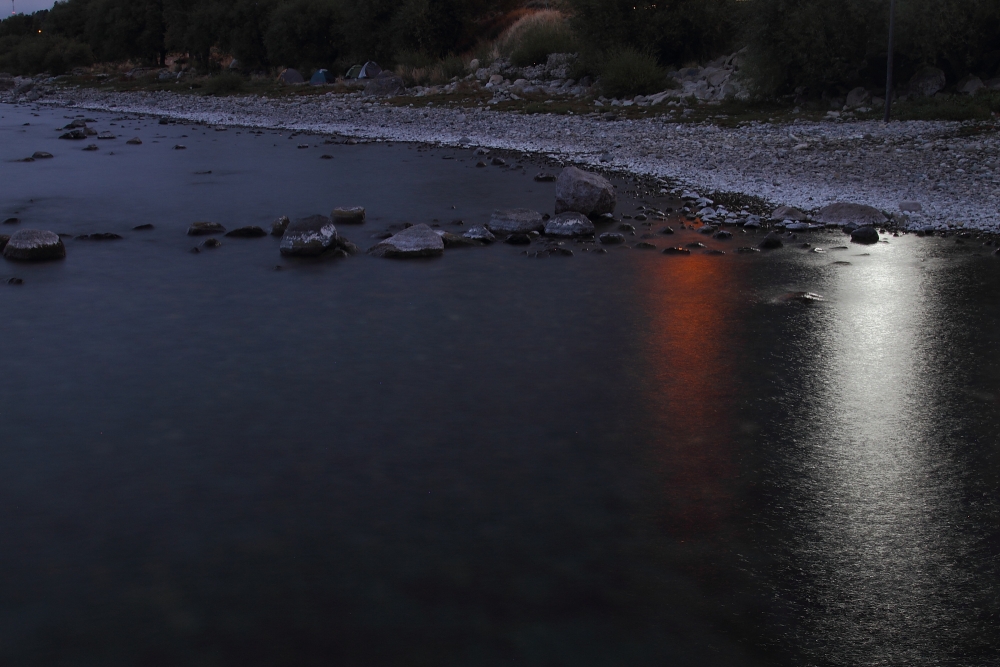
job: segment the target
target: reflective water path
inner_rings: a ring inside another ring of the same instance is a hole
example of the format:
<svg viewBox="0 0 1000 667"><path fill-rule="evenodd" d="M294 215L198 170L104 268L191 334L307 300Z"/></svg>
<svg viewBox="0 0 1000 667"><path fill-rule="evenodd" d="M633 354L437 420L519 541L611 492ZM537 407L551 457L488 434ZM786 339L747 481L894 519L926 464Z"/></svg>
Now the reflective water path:
<svg viewBox="0 0 1000 667"><path fill-rule="evenodd" d="M369 223L341 231L365 248L374 233L399 222L482 223L495 207L525 206L551 212L553 187L530 179L538 167L477 169L471 152L384 145L324 145L316 138L229 132L88 114L119 137L92 153L55 138L68 113L0 107L0 217L64 233L118 232L125 240L103 243L68 240L66 261L33 267L0 262L0 277L21 276L24 286L0 285L0 665L66 665L987 665L1000 663L998 620L1000 369L1000 261L976 243L906 236L863 249L830 232L802 238L826 253L795 247L750 256L731 252L748 241L714 242L692 232L676 234L670 245L702 240L728 254L673 257L631 249L529 261L513 246L450 250L439 260L403 262L360 257L319 264L282 261L275 239L223 239L223 247L194 254L184 231L194 220L215 220L231 228L353 204L368 206ZM782 297L798 290L822 294L825 301L805 304ZM40 149L57 157L32 163L10 162Z"/></svg>

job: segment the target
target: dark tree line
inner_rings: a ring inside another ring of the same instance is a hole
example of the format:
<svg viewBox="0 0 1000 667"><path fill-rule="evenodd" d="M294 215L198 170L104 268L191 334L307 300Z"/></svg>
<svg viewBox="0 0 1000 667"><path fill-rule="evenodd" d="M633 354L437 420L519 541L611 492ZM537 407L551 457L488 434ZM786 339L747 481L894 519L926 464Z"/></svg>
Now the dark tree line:
<svg viewBox="0 0 1000 667"><path fill-rule="evenodd" d="M418 57L424 61L469 51L480 41L492 39L504 24L502 17L525 4L522 0L65 0L50 10L0 21L0 71L61 73L72 67L96 62L129 60L150 64L163 63L167 53L188 53L199 68L211 69L213 52L233 53L246 69L339 67L373 58L386 67ZM815 94L831 87L878 82L884 70L889 0L550 0L568 10L581 48L593 59L624 46L652 53L664 66L702 61L748 46L744 61L761 91L782 94L803 86ZM902 0L898 3L897 70L903 78L922 64L942 67L953 81L969 72L992 78L1000 73L1000 0Z"/></svg>
<svg viewBox="0 0 1000 667"><path fill-rule="evenodd" d="M210 68L213 49L234 54L247 69L256 70L285 66L307 69L345 64L353 60L376 59L391 66L400 54L417 53L434 59L473 48L485 27L517 3L491 0L65 0L47 11L12 17L0 23L0 68L21 73L44 71L61 73L74 66L97 62L129 60L162 65L168 53L188 53L199 67Z"/></svg>

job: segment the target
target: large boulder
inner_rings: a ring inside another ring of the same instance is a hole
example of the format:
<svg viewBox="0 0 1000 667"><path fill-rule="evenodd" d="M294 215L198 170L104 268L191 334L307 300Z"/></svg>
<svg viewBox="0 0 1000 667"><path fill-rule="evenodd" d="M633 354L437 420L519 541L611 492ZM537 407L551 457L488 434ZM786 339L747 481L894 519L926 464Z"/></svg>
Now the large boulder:
<svg viewBox="0 0 1000 667"><path fill-rule="evenodd" d="M495 234L528 233L534 231L541 232L544 228L544 221L541 213L528 209L511 209L507 210L495 210L487 226L490 231Z"/></svg>
<svg viewBox="0 0 1000 667"><path fill-rule="evenodd" d="M399 77L384 71L368 82L363 93L364 97L392 97L405 91L403 80Z"/></svg>
<svg viewBox="0 0 1000 667"><path fill-rule="evenodd" d="M971 95L975 94L984 87L984 83L979 77L970 74L959 81L956 86L957 92L964 94Z"/></svg>
<svg viewBox="0 0 1000 667"><path fill-rule="evenodd" d="M282 255L289 256L316 257L326 252L340 247L341 240L333 223L326 215L313 215L290 223L284 234L279 248Z"/></svg>
<svg viewBox="0 0 1000 667"><path fill-rule="evenodd" d="M797 208L788 206L780 206L771 213L771 219L781 221L786 220L803 221L807 219L806 214Z"/></svg>
<svg viewBox="0 0 1000 667"><path fill-rule="evenodd" d="M887 219L877 208L860 204L837 202L822 208L817 217L820 222L842 226L851 225L856 226L877 225L884 224Z"/></svg>
<svg viewBox="0 0 1000 667"><path fill-rule="evenodd" d="M944 89L946 85L946 77L944 72L938 68L930 67L924 67L915 73L909 82L909 89L911 93L924 96L932 96Z"/></svg>
<svg viewBox="0 0 1000 667"><path fill-rule="evenodd" d="M440 256L444 250L444 241L441 236L425 224L418 224L410 227L375 245L368 251L370 255L378 257L399 258L410 258Z"/></svg>
<svg viewBox="0 0 1000 667"><path fill-rule="evenodd" d="M575 212L566 212L558 215L546 222L544 230L545 234L550 236L565 237L590 236L594 235L595 231L594 224L585 215Z"/></svg>
<svg viewBox="0 0 1000 667"><path fill-rule="evenodd" d="M856 229L851 232L851 238L852 242L863 244L870 244L877 243L880 237L876 229L872 226L863 226Z"/></svg>
<svg viewBox="0 0 1000 667"><path fill-rule="evenodd" d="M53 232L25 229L16 232L12 235L3 250L3 255L6 259L22 261L39 261L61 259L66 256L65 246L59 236Z"/></svg>
<svg viewBox="0 0 1000 667"><path fill-rule="evenodd" d="M567 167L559 175L556 182L556 193L555 214L566 212L577 212L590 217L594 217L614 211L616 204L616 195L613 185L606 179L598 174L583 171L575 167Z"/></svg>

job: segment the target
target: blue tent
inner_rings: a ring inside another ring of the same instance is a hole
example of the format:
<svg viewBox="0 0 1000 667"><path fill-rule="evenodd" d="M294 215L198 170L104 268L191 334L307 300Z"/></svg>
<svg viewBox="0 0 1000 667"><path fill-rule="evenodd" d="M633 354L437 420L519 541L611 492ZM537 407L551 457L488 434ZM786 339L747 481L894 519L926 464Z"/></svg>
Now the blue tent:
<svg viewBox="0 0 1000 667"><path fill-rule="evenodd" d="M312 85L316 86L329 84L335 82L335 78L332 73L325 69L320 69L313 74L309 82Z"/></svg>

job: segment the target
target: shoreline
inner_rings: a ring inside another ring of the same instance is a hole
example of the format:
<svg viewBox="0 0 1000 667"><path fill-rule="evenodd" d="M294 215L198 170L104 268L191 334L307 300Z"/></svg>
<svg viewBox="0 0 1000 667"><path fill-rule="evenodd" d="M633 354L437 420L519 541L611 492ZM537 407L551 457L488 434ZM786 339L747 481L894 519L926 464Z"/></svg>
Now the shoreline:
<svg viewBox="0 0 1000 667"><path fill-rule="evenodd" d="M730 129L708 124L678 124L663 118L606 121L598 116L534 114L429 106L392 106L355 94L330 94L314 97L278 100L259 97L198 97L168 93L111 93L78 87L28 104L158 116L208 124L338 135L350 138L509 150L579 165L656 178L671 192L683 189L746 195L809 212L836 201L867 204L885 211L901 229L972 229L1000 233L1000 161L1000 140L996 135L960 136L962 123L938 121L895 122L887 125L877 121L756 123ZM901 214L900 202L919 202L923 212Z"/></svg>

